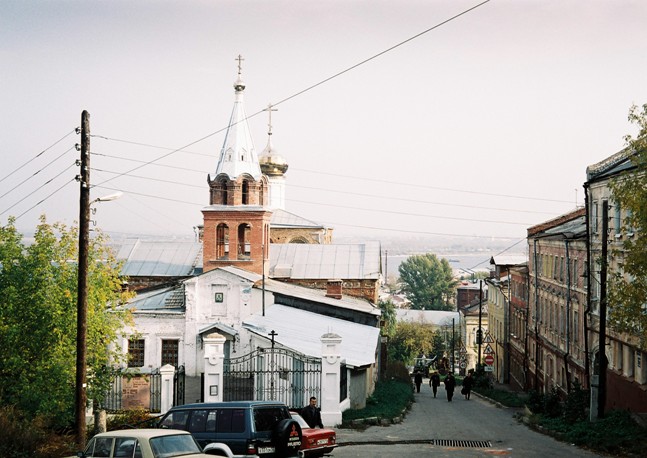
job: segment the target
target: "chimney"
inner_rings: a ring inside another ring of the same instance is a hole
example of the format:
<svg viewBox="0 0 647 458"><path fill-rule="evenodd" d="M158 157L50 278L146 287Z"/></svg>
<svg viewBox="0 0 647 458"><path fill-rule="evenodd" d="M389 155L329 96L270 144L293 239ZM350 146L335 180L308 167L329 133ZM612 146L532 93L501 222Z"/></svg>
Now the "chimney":
<svg viewBox="0 0 647 458"><path fill-rule="evenodd" d="M342 280L328 280L327 287L326 296L331 298L340 299L342 298Z"/></svg>

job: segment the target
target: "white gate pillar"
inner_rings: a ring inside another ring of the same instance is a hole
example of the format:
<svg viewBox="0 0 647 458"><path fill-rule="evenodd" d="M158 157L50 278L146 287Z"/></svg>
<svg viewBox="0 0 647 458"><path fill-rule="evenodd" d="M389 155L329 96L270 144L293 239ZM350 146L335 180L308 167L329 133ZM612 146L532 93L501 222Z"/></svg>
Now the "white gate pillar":
<svg viewBox="0 0 647 458"><path fill-rule="evenodd" d="M219 402L223 400L223 381L224 359L224 345L226 341L225 337L217 333L206 335L203 340L204 344L204 395L203 397L205 402Z"/></svg>
<svg viewBox="0 0 647 458"><path fill-rule="evenodd" d="M175 367L169 364L166 364L160 368L161 380L161 394L160 413L163 414L167 412L173 405L174 383L174 379Z"/></svg>
<svg viewBox="0 0 647 458"><path fill-rule="evenodd" d="M343 339L338 335L331 332L321 336L322 348L322 368L321 397L320 402L322 423L327 427L332 427L341 424L342 420L342 413L340 407L340 385L341 351L340 346Z"/></svg>

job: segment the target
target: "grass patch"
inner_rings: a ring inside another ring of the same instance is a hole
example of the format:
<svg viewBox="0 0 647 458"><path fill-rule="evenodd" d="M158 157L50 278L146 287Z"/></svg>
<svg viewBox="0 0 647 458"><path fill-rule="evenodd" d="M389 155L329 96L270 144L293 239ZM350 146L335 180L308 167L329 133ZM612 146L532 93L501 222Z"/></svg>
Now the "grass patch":
<svg viewBox="0 0 647 458"><path fill-rule="evenodd" d="M558 439L599 452L617 456L647 456L647 444L644 439L647 435L647 431L633 420L627 411L611 411L602 419L592 422L585 420L570 424L562 418L550 418L539 415L533 416L532 422L555 434Z"/></svg>
<svg viewBox="0 0 647 458"><path fill-rule="evenodd" d="M507 407L524 407L524 406L529 396L525 393L509 392L510 391L499 390L492 388L476 387L472 390Z"/></svg>
<svg viewBox="0 0 647 458"><path fill-rule="evenodd" d="M413 388L411 383L399 380L390 380L377 383L374 393L367 400L366 407L362 409L349 409L342 413L342 425L348 425L351 420L373 417L384 418L394 418L402 414L403 410L407 408L414 400Z"/></svg>

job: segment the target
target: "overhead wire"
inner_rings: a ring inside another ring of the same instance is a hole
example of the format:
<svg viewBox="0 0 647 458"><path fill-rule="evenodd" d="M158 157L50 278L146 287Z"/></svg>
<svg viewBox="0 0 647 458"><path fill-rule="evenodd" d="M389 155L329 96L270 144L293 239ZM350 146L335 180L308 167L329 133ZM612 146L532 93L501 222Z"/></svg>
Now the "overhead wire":
<svg viewBox="0 0 647 458"><path fill-rule="evenodd" d="M24 196L22 199L21 199L16 202L11 206L0 213L0 216L6 213L17 205L35 194L36 191L34 191ZM44 186L52 182L52 181L68 171L71 168L77 164L75 162L56 175L43 183L43 187ZM34 208L42 203L52 196L62 188L62 187L56 191L37 203L26 211L19 215L16 219L22 216L30 210ZM36 190L42 189L41 187ZM74 178L72 181L76 180Z"/></svg>
<svg viewBox="0 0 647 458"><path fill-rule="evenodd" d="M20 218L33 209L57 193L65 187L76 180L77 179L73 178L54 191L31 207L29 208L19 215L15 217L16 220L20 219Z"/></svg>
<svg viewBox="0 0 647 458"><path fill-rule="evenodd" d="M66 134L58 140L48 147L43 150L35 156L15 169L7 175L1 178L0 177L0 182L4 181L4 180L23 168L24 167L55 146L66 138L73 133L77 132L77 128L76 128Z"/></svg>
<svg viewBox="0 0 647 458"><path fill-rule="evenodd" d="M316 88L381 56L399 47L460 17L490 2L490 0L486 0L461 12L431 27L368 58L318 82L283 99L278 102L272 105L277 106ZM111 178L108 181L114 180L124 174L133 172L149 164L151 164L203 141L213 136L226 130L239 122L244 122L266 111L265 108L255 112L244 119L208 134L181 147L173 150L163 155L144 164L142 164L124 173ZM98 184L105 184L105 181Z"/></svg>
<svg viewBox="0 0 647 458"><path fill-rule="evenodd" d="M27 178L22 181L12 188L0 196L2 198L9 194L21 186L26 183L55 162L61 158L70 151L74 149L74 145L65 151L57 157L35 172Z"/></svg>

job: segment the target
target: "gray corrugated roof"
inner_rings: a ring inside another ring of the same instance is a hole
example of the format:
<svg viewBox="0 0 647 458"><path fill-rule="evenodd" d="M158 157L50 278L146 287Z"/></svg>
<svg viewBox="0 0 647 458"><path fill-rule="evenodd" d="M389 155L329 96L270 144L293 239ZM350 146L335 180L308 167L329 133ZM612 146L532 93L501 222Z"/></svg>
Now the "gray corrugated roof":
<svg viewBox="0 0 647 458"><path fill-rule="evenodd" d="M511 266L520 265L526 263L529 258L525 255L497 255L491 257L490 264L501 266Z"/></svg>
<svg viewBox="0 0 647 458"><path fill-rule="evenodd" d="M341 347L341 354L347 365L358 367L369 365L375 363L375 354L379 337L379 328L363 325L286 306L275 304L267 308L265 316L257 315L249 318L242 323L244 327L260 336L267 338L269 333L273 330L277 333L275 340L280 344L309 356L322 357L322 344L320 339L322 335L333 332L342 338Z"/></svg>
<svg viewBox="0 0 647 458"><path fill-rule="evenodd" d="M307 279L376 279L380 277L381 269L380 246L379 242L367 242L362 244L272 244L270 252L270 275L274 278Z"/></svg>
<svg viewBox="0 0 647 458"><path fill-rule="evenodd" d="M136 297L129 301L126 307L137 312L176 313L184 312L184 290L182 286L176 286L174 287L162 288L143 293L139 293Z"/></svg>
<svg viewBox="0 0 647 458"><path fill-rule="evenodd" d="M335 307L362 312L372 315L378 316L382 313L379 308L367 300L345 295L340 299L331 298L326 296L326 290L309 288L266 278L265 281L265 290L269 292L329 305ZM262 276L258 274L234 267L224 267L219 269L242 277L255 283L253 288L262 289Z"/></svg>
<svg viewBox="0 0 647 458"><path fill-rule="evenodd" d="M117 251L117 260L124 260L124 265L120 274L127 276L161 276L176 277L196 275L202 269L202 244L198 242L176 241L145 241L137 239L130 239L120 245Z"/></svg>
<svg viewBox="0 0 647 458"><path fill-rule="evenodd" d="M271 228L326 228L319 223L303 218L295 214L286 211L282 209L274 209L271 219Z"/></svg>
<svg viewBox="0 0 647 458"><path fill-rule="evenodd" d="M544 233L546 235L561 235L567 238L578 238L586 236L586 230L585 217L581 216L572 220L546 230Z"/></svg>

